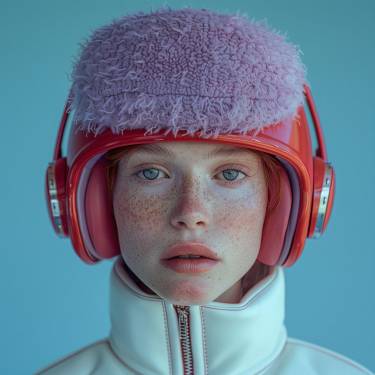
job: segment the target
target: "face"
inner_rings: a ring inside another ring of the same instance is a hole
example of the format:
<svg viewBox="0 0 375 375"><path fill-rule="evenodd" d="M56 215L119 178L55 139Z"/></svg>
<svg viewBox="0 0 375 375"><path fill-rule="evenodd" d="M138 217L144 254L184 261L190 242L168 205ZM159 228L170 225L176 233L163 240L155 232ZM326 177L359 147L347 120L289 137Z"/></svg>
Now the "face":
<svg viewBox="0 0 375 375"><path fill-rule="evenodd" d="M119 162L113 195L113 203L122 257L129 268L145 285L162 298L179 305L203 305L213 301L237 304L242 296L241 279L255 262L259 251L263 224L267 203L267 189L264 172L260 156L249 149L208 142L178 142L177 141L137 146L124 154ZM200 272L179 272L165 265L162 260L167 250L175 244L183 242L202 243L212 251L218 259L213 266Z"/></svg>

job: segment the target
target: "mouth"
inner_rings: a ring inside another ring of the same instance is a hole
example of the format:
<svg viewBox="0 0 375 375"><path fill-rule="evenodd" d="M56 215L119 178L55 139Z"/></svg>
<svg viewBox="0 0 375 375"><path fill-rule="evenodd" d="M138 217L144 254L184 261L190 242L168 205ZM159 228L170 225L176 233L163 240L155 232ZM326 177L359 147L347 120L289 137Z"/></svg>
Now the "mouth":
<svg viewBox="0 0 375 375"><path fill-rule="evenodd" d="M192 260L207 259L216 261L220 260L216 254L208 247L201 243L186 242L184 243L179 243L174 245L167 250L163 255L162 260L177 259L187 259Z"/></svg>
<svg viewBox="0 0 375 375"><path fill-rule="evenodd" d="M211 259L206 257L201 256L197 255L189 254L187 255L182 255L169 258L168 259L168 260L173 259Z"/></svg>
<svg viewBox="0 0 375 375"><path fill-rule="evenodd" d="M188 273L190 274L207 272L220 262L220 261L211 259L204 257L182 257L178 256L180 257L175 257L167 259L161 261L164 266L178 273Z"/></svg>
<svg viewBox="0 0 375 375"><path fill-rule="evenodd" d="M207 272L219 263L220 259L210 248L200 243L178 243L169 248L162 257L161 262L164 266L178 273L198 273Z"/></svg>

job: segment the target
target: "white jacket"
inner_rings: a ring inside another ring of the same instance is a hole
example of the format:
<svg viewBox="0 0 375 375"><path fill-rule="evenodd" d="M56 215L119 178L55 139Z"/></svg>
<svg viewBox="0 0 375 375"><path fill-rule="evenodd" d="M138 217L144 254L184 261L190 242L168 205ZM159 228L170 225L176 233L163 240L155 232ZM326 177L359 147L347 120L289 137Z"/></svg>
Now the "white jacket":
<svg viewBox="0 0 375 375"><path fill-rule="evenodd" d="M109 337L94 343L64 358L37 374L44 375L86 375L90 374L101 375L183 375L187 374L204 375L341 375L355 375L374 374L355 362L329 350L299 340L288 338L284 323L284 275L281 267L276 267L272 273L247 292L238 304L232 304L215 302L202 306L196 305L190 306L185 314L173 305L157 296L144 293L133 281L122 266L119 258L115 263L111 274L110 289L111 330Z"/></svg>

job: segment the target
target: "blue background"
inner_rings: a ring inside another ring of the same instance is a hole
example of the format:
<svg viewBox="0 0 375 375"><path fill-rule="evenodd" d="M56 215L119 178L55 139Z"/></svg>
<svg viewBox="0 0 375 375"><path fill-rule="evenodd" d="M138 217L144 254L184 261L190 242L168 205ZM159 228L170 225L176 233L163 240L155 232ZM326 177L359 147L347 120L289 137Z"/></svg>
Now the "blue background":
<svg viewBox="0 0 375 375"><path fill-rule="evenodd" d="M304 54L302 58L308 69L308 77L324 128L329 157L335 167L337 178L336 201L328 229L321 239L307 241L303 255L295 266L287 270L287 325L290 335L340 352L375 371L375 332L374 323L375 247L374 243L375 127L374 73L375 61L375 2L370 0L346 1L282 1L276 0L161 2L157 1L81 0L60 2L2 0L0 14L1 70L1 157L3 161L1 177L1 251L0 276L1 298L0 341L1 349L0 374L30 374L69 353L107 335L109 328L108 303L108 285L111 260L91 267L82 263L74 253L69 240L58 239L49 223L44 196L44 172L51 158L58 125L69 87L68 76L80 42L96 28L122 15L141 10L148 11L166 3L173 8L187 5L233 13L237 10L256 19L267 19L272 27L287 33L289 40L300 46Z"/></svg>

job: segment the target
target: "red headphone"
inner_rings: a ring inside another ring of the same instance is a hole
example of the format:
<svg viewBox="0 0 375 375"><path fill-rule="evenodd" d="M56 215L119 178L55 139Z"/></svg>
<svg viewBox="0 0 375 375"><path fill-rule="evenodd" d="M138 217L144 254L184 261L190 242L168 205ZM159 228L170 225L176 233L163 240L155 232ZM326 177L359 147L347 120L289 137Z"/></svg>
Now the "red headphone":
<svg viewBox="0 0 375 375"><path fill-rule="evenodd" d="M318 146L313 156L308 122L303 105L299 106L292 122L279 122L265 127L258 133L251 131L244 135L231 134L221 135L209 141L246 147L273 155L279 160L280 190L280 199L275 208L267 214L264 221L261 245L258 260L264 264L290 266L294 264L302 252L306 238L317 238L324 232L330 216L334 199L335 181L334 169L327 159L327 154L319 119L309 87L305 84L304 93L315 130ZM53 161L49 164L46 174L46 198L51 222L57 234L63 237L70 237L76 253L87 263L94 263L102 259L110 258L120 254L117 232L113 214L112 201L106 182L106 170L107 164L104 156L107 151L129 145L169 141L184 141L203 142L207 141L197 136L161 134L144 135L143 129L114 134L109 130L98 135L88 134L71 129L69 136L67 155L62 157L62 141L69 114L66 103L61 120L54 151ZM272 183L269 187L269 197L273 195L273 187Z"/></svg>

